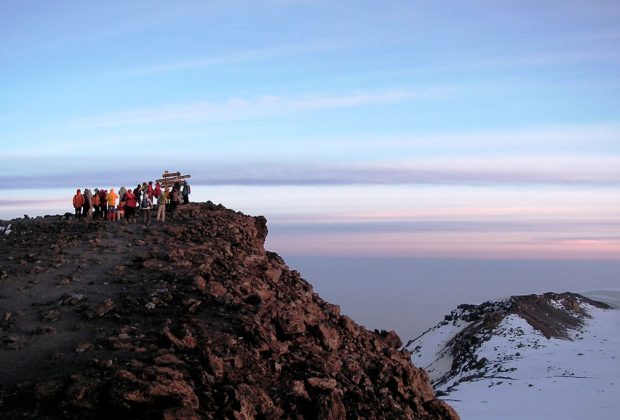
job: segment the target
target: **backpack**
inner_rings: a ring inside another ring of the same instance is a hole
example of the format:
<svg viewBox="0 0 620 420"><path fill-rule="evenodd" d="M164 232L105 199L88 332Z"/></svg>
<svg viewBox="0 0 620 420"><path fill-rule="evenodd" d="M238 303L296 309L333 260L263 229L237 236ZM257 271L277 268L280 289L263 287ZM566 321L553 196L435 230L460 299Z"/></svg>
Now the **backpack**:
<svg viewBox="0 0 620 420"><path fill-rule="evenodd" d="M191 189L189 185L190 184L185 184L183 187L182 195L189 195L191 193Z"/></svg>
<svg viewBox="0 0 620 420"><path fill-rule="evenodd" d="M148 199L148 196L145 196L142 200L141 204L141 208L143 209L147 209L150 208L150 203Z"/></svg>

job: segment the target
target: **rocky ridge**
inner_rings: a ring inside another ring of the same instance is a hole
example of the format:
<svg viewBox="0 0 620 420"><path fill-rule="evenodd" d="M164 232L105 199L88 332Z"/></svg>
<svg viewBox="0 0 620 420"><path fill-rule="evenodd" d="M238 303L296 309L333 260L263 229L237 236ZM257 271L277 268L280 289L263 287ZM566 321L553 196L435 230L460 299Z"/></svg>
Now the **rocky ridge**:
<svg viewBox="0 0 620 420"><path fill-rule="evenodd" d="M436 398L425 371L415 367L395 332L370 332L339 312L339 307L323 301L306 281L277 255L264 249L267 226L264 217L250 217L210 203L183 205L170 223L148 226L109 222L66 221L53 218L12 221L0 239L0 418L61 418L88 419L121 417L138 419L209 418L369 418L459 418L449 406Z"/></svg>

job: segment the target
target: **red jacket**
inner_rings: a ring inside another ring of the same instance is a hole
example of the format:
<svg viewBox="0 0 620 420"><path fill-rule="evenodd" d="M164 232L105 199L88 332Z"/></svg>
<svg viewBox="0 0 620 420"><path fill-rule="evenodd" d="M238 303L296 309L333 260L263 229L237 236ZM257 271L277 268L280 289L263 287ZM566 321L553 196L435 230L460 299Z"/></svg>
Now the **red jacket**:
<svg viewBox="0 0 620 420"><path fill-rule="evenodd" d="M137 201L136 197L132 191L128 190L125 197L125 206L131 208L136 208L137 206Z"/></svg>

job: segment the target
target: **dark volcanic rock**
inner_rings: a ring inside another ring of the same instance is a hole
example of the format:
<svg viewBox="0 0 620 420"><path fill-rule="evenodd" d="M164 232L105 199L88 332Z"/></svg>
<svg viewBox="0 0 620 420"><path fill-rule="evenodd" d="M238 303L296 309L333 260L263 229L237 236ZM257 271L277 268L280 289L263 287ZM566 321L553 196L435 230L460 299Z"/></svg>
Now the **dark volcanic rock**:
<svg viewBox="0 0 620 420"><path fill-rule="evenodd" d="M339 313L339 308L322 300L296 271L291 271L277 254L263 250L267 227L264 217L251 217L208 203L181 206L172 222L148 227L111 222L84 222L57 218L14 221L11 234L0 236L0 258L3 262L0 337L0 417L4 419L23 418L72 418L76 419L121 418L147 419L208 418L333 418L459 418L447 404L436 399L425 372L411 365L410 353L399 349L401 342L395 332L370 332Z"/></svg>

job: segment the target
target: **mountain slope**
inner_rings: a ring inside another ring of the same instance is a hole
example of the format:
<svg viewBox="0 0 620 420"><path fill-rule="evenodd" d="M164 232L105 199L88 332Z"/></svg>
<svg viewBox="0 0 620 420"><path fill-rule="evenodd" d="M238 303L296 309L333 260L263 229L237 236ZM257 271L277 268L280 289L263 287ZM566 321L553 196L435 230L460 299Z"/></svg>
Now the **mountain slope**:
<svg viewBox="0 0 620 420"><path fill-rule="evenodd" d="M397 335L392 332L370 332L339 313L339 308L322 300L296 271L290 270L278 255L265 251L266 219L251 217L208 203L182 206L169 224L148 226L109 222L68 221L57 218L12 221L11 229L0 236L0 415L1 419L28 418L131 418L135 419L180 418L459 418L447 404L436 399L425 372L413 366Z"/></svg>
<svg viewBox="0 0 620 420"><path fill-rule="evenodd" d="M439 395L454 406L463 419L581 419L586 418L615 419L620 411L620 403L617 398L620 381L620 311L611 309L605 304L571 293L548 293L543 295L518 296L497 302L487 302L480 305L461 305L437 325L407 344L415 364L427 370Z"/></svg>

